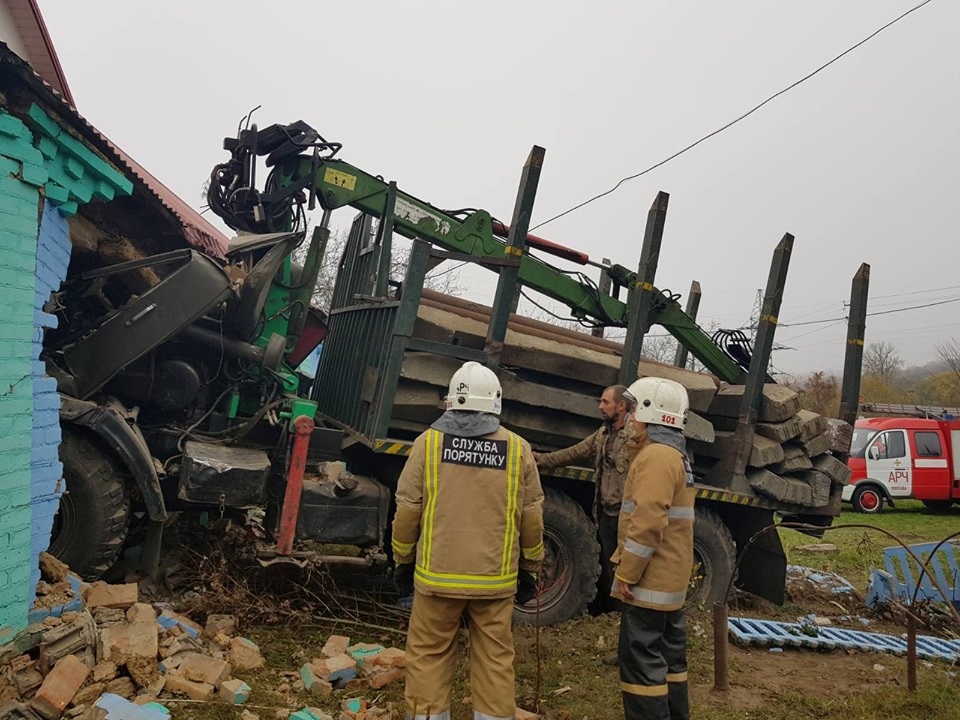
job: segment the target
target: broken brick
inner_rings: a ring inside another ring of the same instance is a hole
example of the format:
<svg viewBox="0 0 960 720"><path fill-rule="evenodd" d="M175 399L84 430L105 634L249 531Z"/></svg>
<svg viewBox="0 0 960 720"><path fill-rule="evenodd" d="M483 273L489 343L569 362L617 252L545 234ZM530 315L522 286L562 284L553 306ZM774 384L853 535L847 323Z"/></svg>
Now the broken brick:
<svg viewBox="0 0 960 720"><path fill-rule="evenodd" d="M322 710L314 707L307 707L289 715L289 720L333 720L333 718ZM277 716L279 718L279 710Z"/></svg>
<svg viewBox="0 0 960 720"><path fill-rule="evenodd" d="M249 697L252 688L246 683L241 680L236 679L232 679L221 682L218 689L218 696L227 702L237 705L244 703Z"/></svg>
<svg viewBox="0 0 960 720"><path fill-rule="evenodd" d="M63 617L64 623L56 627L45 630L41 635L39 644L40 654L40 672L47 673L63 657L81 652L96 643L97 629L92 616L87 610L77 613L66 613Z"/></svg>
<svg viewBox="0 0 960 720"><path fill-rule="evenodd" d="M84 705L88 706L94 703L106 690L106 682L95 682L79 690L72 699L73 705L78 706Z"/></svg>
<svg viewBox="0 0 960 720"><path fill-rule="evenodd" d="M19 693L23 697L27 697L41 685L43 681L43 676L38 670L35 662L27 655L23 655L14 659L10 664L12 670L13 680Z"/></svg>
<svg viewBox="0 0 960 720"><path fill-rule="evenodd" d="M372 655L378 654L384 650L384 646L379 644L357 643L347 648L346 653L352 657L356 661L358 665L362 665L366 658Z"/></svg>
<svg viewBox="0 0 960 720"><path fill-rule="evenodd" d="M321 697L330 695L333 691L333 687L331 683L324 679L317 677L310 664L305 664L300 669L300 681L307 692Z"/></svg>
<svg viewBox="0 0 960 720"><path fill-rule="evenodd" d="M350 644L350 638L345 636L337 635L331 635L327 640L321 651L322 657L333 657L347 653L347 648Z"/></svg>
<svg viewBox="0 0 960 720"><path fill-rule="evenodd" d="M188 618L169 609L165 609L156 620L163 627L169 629L177 628L191 637L198 638L202 633L202 629L199 625Z"/></svg>
<svg viewBox="0 0 960 720"><path fill-rule="evenodd" d="M405 669L399 669L386 670L372 674L367 679L372 689L379 689L389 684L405 678Z"/></svg>
<svg viewBox="0 0 960 720"><path fill-rule="evenodd" d="M139 657L154 658L158 655L159 645L156 624L138 622L109 626L100 630L101 657L106 660L115 660L120 658L134 656Z"/></svg>
<svg viewBox="0 0 960 720"><path fill-rule="evenodd" d="M357 670L357 664L353 657L345 654L329 658L317 658L310 663L311 668L316 676L331 683L341 680L349 680L356 676Z"/></svg>
<svg viewBox="0 0 960 720"><path fill-rule="evenodd" d="M181 694L193 700L205 701L213 699L214 691L214 686L207 683L193 681L181 675L168 673L165 678L165 689L173 693Z"/></svg>
<svg viewBox="0 0 960 720"><path fill-rule="evenodd" d="M115 608L128 608L138 601L138 587L136 583L129 583L112 585L101 582L96 582L84 588L82 595L87 608L92 609L100 607Z"/></svg>
<svg viewBox="0 0 960 720"><path fill-rule="evenodd" d="M129 623L146 623L155 624L157 616L156 612L152 606L146 603L137 602L126 611L126 618Z"/></svg>
<svg viewBox="0 0 960 720"><path fill-rule="evenodd" d="M132 680L128 677L119 677L106 683L105 692L115 694L128 699L132 699L136 693L136 689Z"/></svg>
<svg viewBox="0 0 960 720"><path fill-rule="evenodd" d="M179 672L190 680L217 686L230 677L231 669L229 663L198 653L187 653L178 667Z"/></svg>
<svg viewBox="0 0 960 720"><path fill-rule="evenodd" d="M377 668L406 668L406 652L398 648L387 648L381 652L374 655L370 656L364 660L364 666L368 665Z"/></svg>
<svg viewBox="0 0 960 720"><path fill-rule="evenodd" d="M156 657L145 657L132 655L124 657L124 664L130 677L138 688L146 688L157 677L159 668Z"/></svg>
<svg viewBox="0 0 960 720"><path fill-rule="evenodd" d="M111 680L117 676L118 671L118 667L116 663L104 660L97 664L93 669L93 673L92 677L94 682L102 682Z"/></svg>
<svg viewBox="0 0 960 720"><path fill-rule="evenodd" d="M257 645L248 639L240 637L231 639L228 661L235 670L241 671L258 669L264 666L264 660Z"/></svg>
<svg viewBox="0 0 960 720"><path fill-rule="evenodd" d="M46 718L58 718L80 688L91 670L80 660L70 654L59 661L45 679L31 702L31 707Z"/></svg>
<svg viewBox="0 0 960 720"><path fill-rule="evenodd" d="M204 636L208 638L214 638L219 634L223 634L229 636L236 634L237 630L237 620L235 616L226 614L211 614L208 618L204 630Z"/></svg>

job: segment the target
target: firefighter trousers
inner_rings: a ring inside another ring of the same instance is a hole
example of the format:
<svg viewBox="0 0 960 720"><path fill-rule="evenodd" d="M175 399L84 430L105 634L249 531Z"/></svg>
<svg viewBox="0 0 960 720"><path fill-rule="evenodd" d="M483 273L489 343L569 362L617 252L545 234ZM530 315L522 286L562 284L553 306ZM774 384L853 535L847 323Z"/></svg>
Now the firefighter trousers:
<svg viewBox="0 0 960 720"><path fill-rule="evenodd" d="M608 515L600 509L597 523L598 529L598 538L601 550L601 570L597 584L598 590L594 606L601 612L621 611L622 602L610 596L614 580L614 569L610 558L618 548L618 527L619 517Z"/></svg>
<svg viewBox="0 0 960 720"><path fill-rule="evenodd" d="M513 720L515 713L514 647L512 631L513 597L492 599L443 597L424 594L416 590L407 634L405 699L407 720L450 720L450 695L456 659L456 645L462 617L466 619L469 631L470 649L470 684L475 720Z"/></svg>
<svg viewBox="0 0 960 720"><path fill-rule="evenodd" d="M626 720L689 720L686 650L686 635L683 610L660 611L624 604L621 617L619 649L621 684Z"/></svg>

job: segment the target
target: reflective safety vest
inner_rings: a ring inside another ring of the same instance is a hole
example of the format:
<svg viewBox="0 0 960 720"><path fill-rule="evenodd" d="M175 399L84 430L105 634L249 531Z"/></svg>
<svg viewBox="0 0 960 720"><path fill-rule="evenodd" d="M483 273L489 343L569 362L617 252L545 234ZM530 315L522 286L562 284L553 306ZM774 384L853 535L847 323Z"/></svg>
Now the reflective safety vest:
<svg viewBox="0 0 960 720"><path fill-rule="evenodd" d="M433 595L507 597L515 592L519 567L536 568L543 555L542 528L542 507L543 495L531 449L522 438L502 428L487 436L466 439L431 429L417 439L398 482L397 500L398 510L394 521L392 545L397 562L411 561L416 550L415 586L421 591Z"/></svg>

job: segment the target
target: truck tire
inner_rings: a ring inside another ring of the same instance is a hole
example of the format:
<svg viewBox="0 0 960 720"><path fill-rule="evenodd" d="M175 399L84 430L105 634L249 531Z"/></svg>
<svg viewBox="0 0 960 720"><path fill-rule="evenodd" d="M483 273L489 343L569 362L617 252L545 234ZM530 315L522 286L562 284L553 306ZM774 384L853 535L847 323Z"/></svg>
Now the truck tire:
<svg viewBox="0 0 960 720"><path fill-rule="evenodd" d="M923 500L921 501L925 508L935 513L941 513L949 511L954 503L950 498L946 500Z"/></svg>
<svg viewBox="0 0 960 720"><path fill-rule="evenodd" d="M710 609L715 602L725 601L728 588L732 588L730 579L734 572L736 563L736 545L730 530L714 512L704 507L695 505L694 543L694 562L690 589L687 595L686 605Z"/></svg>
<svg viewBox="0 0 960 720"><path fill-rule="evenodd" d="M858 485L854 491L851 500L852 506L857 512L869 514L876 514L882 509L884 502L884 493L874 485L868 484L866 485Z"/></svg>
<svg viewBox="0 0 960 720"><path fill-rule="evenodd" d="M596 583L600 573L599 553L600 547L596 535L596 527L583 510L574 500L551 488L544 490L544 537L545 557L539 576L539 624L543 626L557 624L585 614L597 591ZM533 600L522 606L515 606L514 623L524 625L537 625L537 601Z"/></svg>
<svg viewBox="0 0 960 720"><path fill-rule="evenodd" d="M72 570L86 580L97 579L112 566L120 552L127 534L130 512L130 499L123 479L116 465L109 456L96 445L81 435L64 429L60 450L60 459L63 465L66 492L61 496L59 509L54 521L49 552L70 566Z"/></svg>

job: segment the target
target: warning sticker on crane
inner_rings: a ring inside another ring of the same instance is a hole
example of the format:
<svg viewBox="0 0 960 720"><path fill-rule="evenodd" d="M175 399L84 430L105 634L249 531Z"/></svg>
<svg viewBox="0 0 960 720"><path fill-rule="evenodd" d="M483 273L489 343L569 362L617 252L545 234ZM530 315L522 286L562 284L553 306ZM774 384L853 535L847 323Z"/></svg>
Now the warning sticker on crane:
<svg viewBox="0 0 960 720"><path fill-rule="evenodd" d="M323 180L326 183L341 187L351 191L355 190L357 178L356 176L329 167L325 169Z"/></svg>

